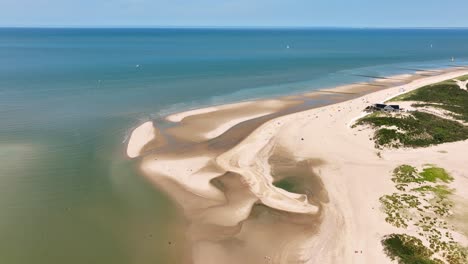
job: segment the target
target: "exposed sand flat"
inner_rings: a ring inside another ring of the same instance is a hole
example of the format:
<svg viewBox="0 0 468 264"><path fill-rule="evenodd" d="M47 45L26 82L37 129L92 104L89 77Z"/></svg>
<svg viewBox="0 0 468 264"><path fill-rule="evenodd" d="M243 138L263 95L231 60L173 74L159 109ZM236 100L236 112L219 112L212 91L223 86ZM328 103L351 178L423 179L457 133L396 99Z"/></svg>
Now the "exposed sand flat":
<svg viewBox="0 0 468 264"><path fill-rule="evenodd" d="M228 130L236 125L248 120L264 116L275 112L285 107L300 103L299 101L279 100L261 100L257 102L245 102L210 108L185 112L177 118L169 117L173 120L181 120L179 126L168 129L168 132L179 139L182 139L194 142L200 142L220 136Z"/></svg>
<svg viewBox="0 0 468 264"><path fill-rule="evenodd" d="M401 75L396 75L383 78L376 79L375 81L379 83L384 83L393 82L404 81L409 79L415 76L411 74L399 74Z"/></svg>
<svg viewBox="0 0 468 264"><path fill-rule="evenodd" d="M223 193L210 184L211 180L222 175L218 172L214 171L203 171L202 169L206 167L212 158L207 156L176 159L165 159L161 158L155 159L145 159L142 165L143 171L148 174L158 174L163 175L175 181L192 193L205 198L214 200L223 201L225 200Z"/></svg>
<svg viewBox="0 0 468 264"><path fill-rule="evenodd" d="M269 127L262 126L263 129L257 130L258 134L253 137L250 136L240 144L234 148L218 157L217 164L227 171L231 171L240 174L248 185L251 191L258 196L262 203L272 208L297 213L318 213L318 207L309 203L305 195L296 194L288 192L274 186L269 163L268 162L274 142L270 140L277 126L269 122Z"/></svg>
<svg viewBox="0 0 468 264"><path fill-rule="evenodd" d="M303 250L313 256L308 263L390 263L388 257L384 255L380 241L384 235L396 232L395 228L385 222L383 213L379 209L379 198L393 191L393 186L389 174L396 166L409 161L405 158L391 160L387 159L383 160L378 157L373 142L368 139L372 131L363 131L359 133L349 128L350 121L361 115L363 109L367 106L367 102L381 102L401 93L401 89L408 91L430 84L446 80L468 73L467 71L459 71L415 80L408 84L379 91L354 100L277 118L266 123L260 127L234 148L217 158L217 162L227 170L235 171L245 177L254 193L267 195L260 200L269 206L290 211L313 212L312 208L301 204L299 199L275 199L277 194L270 193L268 167L264 161L269 155L272 144L280 144L293 152L297 158L320 158L325 160L326 164L320 167L320 174L330 197L330 203L324 207L324 219L333 223L340 223L340 227L323 224L320 235L310 238L309 245L313 251ZM430 148L411 152L415 160L425 163L421 158L431 154ZM457 169L462 170L464 165L459 164ZM467 144L462 142L454 144Z"/></svg>
<svg viewBox="0 0 468 264"><path fill-rule="evenodd" d="M322 93L336 93L351 94L359 91L366 87L368 87L368 85L364 83L360 84L354 84L344 85L332 88L327 88L303 94L306 96L316 96L317 92Z"/></svg>
<svg viewBox="0 0 468 264"><path fill-rule="evenodd" d="M145 145L156 138L156 131L152 123L154 122L148 121L133 130L129 139L127 149L127 156L131 158L138 157L141 153Z"/></svg>
<svg viewBox="0 0 468 264"><path fill-rule="evenodd" d="M180 191L171 192L184 209L194 207L187 216L194 222L192 230L194 263L302 263L392 263L384 253L381 244L381 240L384 235L403 232L385 222L385 216L380 210L379 197L394 192L394 184L390 179L392 170L403 163L418 166L430 163L446 168L455 178L454 186L464 191L456 194L468 200L468 183L467 168L464 159L468 141L453 143L422 149L376 150L371 137L373 130L361 128L351 129L352 123L363 115L363 109L371 103L383 102L402 93L430 84L466 75L468 71L455 70L428 77L409 77L409 83L381 90L352 100L279 117L265 122L233 148L216 155L193 152L182 158L146 157L142 164L143 172L157 181L161 179L152 176L157 174L176 182L187 192L214 202L200 210L194 201ZM309 203L306 195L289 192L273 186L274 179L269 159L277 146L281 146L298 161L318 159L324 162L313 167L314 172L319 175L328 194L328 201L319 206ZM242 107L200 112L175 119L180 121L179 129L195 134L202 143L207 138L202 135L215 131L221 127L233 127L228 121L237 118L236 122L242 122L241 116L256 116L251 111L256 109L256 115L263 114L257 109L263 105L259 103L252 107L247 104ZM269 215L263 211L252 216L257 203L280 212L320 217L318 232L304 232L304 226L298 224L293 216L285 216L279 221L273 221L278 214ZM356 87L341 88L338 92L349 93ZM224 182L216 187L211 183L219 178ZM466 241L466 234L460 234L459 242ZM408 234L418 236L414 230L407 230ZM279 233L282 242L274 244ZM210 122L216 125L206 128ZM176 134L181 131L169 131Z"/></svg>
<svg viewBox="0 0 468 264"><path fill-rule="evenodd" d="M215 107L208 107L206 108L196 109L170 115L166 117L166 120L173 122L181 122L184 118L189 116L198 115L202 114L209 113L219 110L219 108Z"/></svg>
<svg viewBox="0 0 468 264"><path fill-rule="evenodd" d="M245 121L264 116L273 113L273 111L267 111L269 112L257 113L259 114L248 115L232 119L224 123L223 123L214 129L208 132L203 134L203 136L207 139L209 139L214 138L219 136L234 126Z"/></svg>
<svg viewBox="0 0 468 264"><path fill-rule="evenodd" d="M251 194L248 189L244 189L226 193L226 198L229 202L214 206L206 210L201 214L197 216L197 220L205 224L212 224L220 226L235 226L246 219L247 219L251 212L253 206L258 200L258 198Z"/></svg>
<svg viewBox="0 0 468 264"><path fill-rule="evenodd" d="M409 74L403 74L399 75L391 76L380 79L375 79L373 83L365 83L367 82L358 83L343 85L337 87L327 88L312 92L303 94L309 96L314 96L317 92L330 93L337 93L350 94L359 92L366 89L370 86L385 88L385 87L389 87L395 83L407 82L415 79L420 78L418 76Z"/></svg>
<svg viewBox="0 0 468 264"><path fill-rule="evenodd" d="M172 114L166 117L166 120L173 122L181 122L184 118L203 114L210 113L217 111L230 109L237 108L248 105L250 105L254 102L251 101L249 102L242 102L217 106L208 107L204 108L190 110L178 113Z"/></svg>

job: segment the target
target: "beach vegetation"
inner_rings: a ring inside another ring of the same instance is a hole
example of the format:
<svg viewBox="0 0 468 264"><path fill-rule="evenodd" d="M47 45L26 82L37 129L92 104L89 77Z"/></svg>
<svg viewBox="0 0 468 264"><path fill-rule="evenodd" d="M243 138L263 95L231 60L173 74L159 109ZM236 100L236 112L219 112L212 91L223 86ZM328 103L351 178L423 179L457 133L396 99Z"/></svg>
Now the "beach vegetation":
<svg viewBox="0 0 468 264"><path fill-rule="evenodd" d="M414 111L402 114L397 114L378 112L369 115L359 120L355 125L369 125L376 129L374 136L374 140L377 148L388 147L392 148L405 147L424 147L449 142L461 141L468 139L468 127L463 124L463 122L468 122L468 91L460 88L458 84L453 80L447 80L442 82L425 86L398 96L390 100L391 102L404 101L415 101L412 105L417 109L423 107L440 108L449 119L441 117L420 111ZM456 79L463 81L468 80L468 75L464 75Z"/></svg>
<svg viewBox="0 0 468 264"><path fill-rule="evenodd" d="M449 183L449 182L453 181L453 177L444 169L433 165L426 165L421 172L418 172L416 168L412 166L404 164L394 169L393 174L392 181L396 183L414 183L431 182L433 183L437 181L441 181L445 183Z"/></svg>
<svg viewBox="0 0 468 264"><path fill-rule="evenodd" d="M416 168L412 166L408 165L401 165L394 169L393 174L392 181L396 183L407 183L414 182L418 179L418 174Z"/></svg>
<svg viewBox="0 0 468 264"><path fill-rule="evenodd" d="M463 106L467 99L467 91L461 89L453 80L449 82L444 82L436 84L425 86L421 88L417 89L408 97L404 98L405 101L419 101L432 103L447 104L451 104Z"/></svg>
<svg viewBox="0 0 468 264"><path fill-rule="evenodd" d="M419 102L412 105L414 107L423 107L428 106L438 108L449 111L449 115L456 119L468 122L468 91L466 90L460 89L459 85L452 80L426 86L420 88L394 98L390 101L415 101ZM458 79L460 80L467 80L468 76L463 76Z"/></svg>
<svg viewBox="0 0 468 264"><path fill-rule="evenodd" d="M423 244L421 240L415 237L404 234L392 234L384 237L382 241L385 253L393 260L401 264L436 264L445 263L438 259L432 258L434 252Z"/></svg>
<svg viewBox="0 0 468 264"><path fill-rule="evenodd" d="M402 147L424 147L449 142L459 141L468 139L468 128L456 121L449 120L426 113L416 111L406 115L395 115L383 113L375 113L367 116L359 120L355 125L369 125L375 128L374 138L376 147L390 147L395 148Z"/></svg>
<svg viewBox="0 0 468 264"><path fill-rule="evenodd" d="M429 186L431 185L424 185L424 186L413 188L412 191L421 192L431 192L437 196L435 197L437 197L442 200L446 198L450 195L453 194L453 190L449 188L445 185Z"/></svg>
<svg viewBox="0 0 468 264"><path fill-rule="evenodd" d="M445 169L433 166L423 168L423 171L418 174L422 177L422 181L436 182L438 180L442 181L446 183L453 181L453 177L448 174Z"/></svg>
<svg viewBox="0 0 468 264"><path fill-rule="evenodd" d="M457 80L464 81L468 80L468 75L466 75L456 78Z"/></svg>
<svg viewBox="0 0 468 264"><path fill-rule="evenodd" d="M394 193L391 195L383 195L380 199L383 209L387 216L386 216L385 220L389 223L397 227L405 228L408 227L408 222L411 218L410 210L413 208L418 208L420 202L416 196L407 194Z"/></svg>
<svg viewBox="0 0 468 264"><path fill-rule="evenodd" d="M449 174L444 169L431 164L426 164L421 170L409 165L401 165L394 169L392 179L398 192L389 195L385 195L380 198L383 210L386 214L385 220L390 224L399 228L415 228L419 237L427 242L427 246L422 247L422 240L404 235L388 235L382 241L387 254L393 259L401 263L452 263L457 264L468 263L467 249L455 241L446 219L450 216L453 203L449 198L455 191L443 183L449 183L453 181L453 177ZM431 258L433 253L437 253L444 261Z"/></svg>

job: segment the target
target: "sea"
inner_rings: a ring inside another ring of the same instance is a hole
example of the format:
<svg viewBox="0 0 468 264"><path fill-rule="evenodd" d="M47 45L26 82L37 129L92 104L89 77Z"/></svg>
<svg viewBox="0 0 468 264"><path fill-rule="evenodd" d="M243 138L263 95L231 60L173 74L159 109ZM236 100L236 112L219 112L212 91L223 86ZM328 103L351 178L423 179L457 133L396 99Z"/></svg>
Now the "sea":
<svg viewBox="0 0 468 264"><path fill-rule="evenodd" d="M138 160L130 160L125 155L125 143L132 129L146 120L158 120L168 114L200 107L239 101L301 93L346 84L370 81L375 77L412 73L417 71L468 65L468 29L354 29L332 28L228 28L85 28L0 28L0 264L61 264L104 263L113 264L178 263L178 252L171 247L177 224L185 222L180 207L168 198L165 193L153 187L138 171Z"/></svg>

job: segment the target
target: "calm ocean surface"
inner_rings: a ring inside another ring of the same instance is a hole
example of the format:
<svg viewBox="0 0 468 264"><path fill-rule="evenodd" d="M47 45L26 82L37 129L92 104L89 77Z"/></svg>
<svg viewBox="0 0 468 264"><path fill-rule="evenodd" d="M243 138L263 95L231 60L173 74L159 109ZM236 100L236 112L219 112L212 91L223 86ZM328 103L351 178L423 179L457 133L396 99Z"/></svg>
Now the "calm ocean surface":
<svg viewBox="0 0 468 264"><path fill-rule="evenodd" d="M173 227L182 220L175 205L161 193L151 187L135 170L136 163L125 158L123 144L131 128L146 120L169 113L212 104L295 93L342 84L370 80L356 75L378 76L408 73L413 69L427 69L468 64L468 30L374 30L342 29L289 30L153 29L0 29L0 177L0 263L17 264L107 263L111 264L177 263L177 254L167 242L177 240Z"/></svg>

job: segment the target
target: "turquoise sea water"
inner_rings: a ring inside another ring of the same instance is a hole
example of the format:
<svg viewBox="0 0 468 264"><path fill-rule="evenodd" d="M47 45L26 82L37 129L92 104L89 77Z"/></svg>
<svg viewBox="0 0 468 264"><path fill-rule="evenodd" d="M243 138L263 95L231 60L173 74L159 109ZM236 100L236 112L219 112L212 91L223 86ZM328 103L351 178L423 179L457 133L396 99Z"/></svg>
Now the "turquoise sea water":
<svg viewBox="0 0 468 264"><path fill-rule="evenodd" d="M135 170L135 163L125 158L123 143L132 127L148 119L157 118L168 113L206 105L295 93L342 84L371 80L358 75L383 76L411 72L415 69L428 69L468 64L468 30L316 29L266 29L260 30L224 29L8 29L0 29L0 176L0 263L123 263L175 263L177 253L166 243L175 239L174 224L181 219L175 205L161 193L151 187Z"/></svg>

